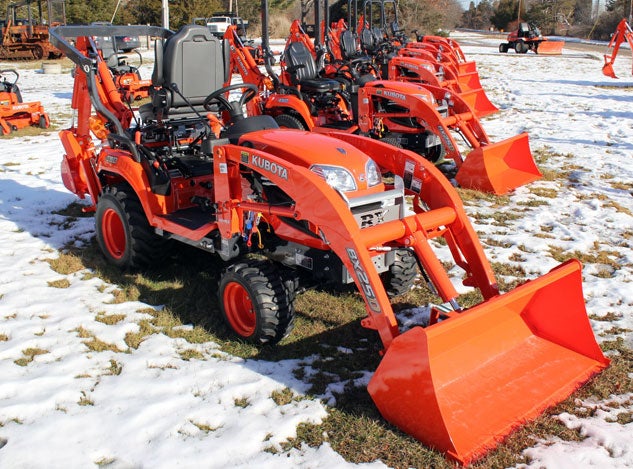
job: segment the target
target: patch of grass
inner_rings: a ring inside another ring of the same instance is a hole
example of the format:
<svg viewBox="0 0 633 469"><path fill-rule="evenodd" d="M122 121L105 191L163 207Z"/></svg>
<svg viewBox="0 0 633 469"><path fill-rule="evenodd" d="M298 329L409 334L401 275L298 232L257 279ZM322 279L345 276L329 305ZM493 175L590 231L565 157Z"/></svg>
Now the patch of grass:
<svg viewBox="0 0 633 469"><path fill-rule="evenodd" d="M531 199L527 201L519 201L515 204L519 206L532 207L538 207L548 205L550 205L550 202L544 200L536 199Z"/></svg>
<svg viewBox="0 0 633 469"><path fill-rule="evenodd" d="M270 397L277 405L281 406L286 405L296 400L297 397L291 389L287 387L281 390L277 390L272 393Z"/></svg>
<svg viewBox="0 0 633 469"><path fill-rule="evenodd" d="M107 314L104 312L99 312L95 318L96 321L103 323L107 325L114 325L124 320L127 316L124 314Z"/></svg>
<svg viewBox="0 0 633 469"><path fill-rule="evenodd" d="M609 201L603 204L602 205L603 208L612 208L616 210L616 212L624 213L630 216L633 216L633 212L627 207L625 207L615 201L609 200Z"/></svg>
<svg viewBox="0 0 633 469"><path fill-rule="evenodd" d="M94 405L94 401L87 395L85 391L81 391L81 395L79 401L77 402L79 406L92 406Z"/></svg>
<svg viewBox="0 0 633 469"><path fill-rule="evenodd" d="M633 188L630 183L621 182L615 181L609 181L609 186L617 190L622 190L629 191L629 192L633 191Z"/></svg>
<svg viewBox="0 0 633 469"><path fill-rule="evenodd" d="M48 281L47 283L50 287L63 289L64 288L69 288L71 284L69 280L67 279L60 279L58 280L52 281Z"/></svg>
<svg viewBox="0 0 633 469"><path fill-rule="evenodd" d="M495 262L491 262L491 266L493 270L497 276L510 276L517 277L522 279L526 277L526 273L522 266L513 264Z"/></svg>
<svg viewBox="0 0 633 469"><path fill-rule="evenodd" d="M7 334L1 333L0 334L0 342L5 342L9 340L9 336Z"/></svg>
<svg viewBox="0 0 633 469"><path fill-rule="evenodd" d="M608 266L614 270L618 270L620 267L620 253L616 251L606 250L600 248L599 244L595 243L592 249L585 252L578 251L568 252L561 247L550 245L548 247L549 253L552 258L561 263L573 258L577 259L584 264L600 264Z"/></svg>
<svg viewBox="0 0 633 469"><path fill-rule="evenodd" d="M139 330L136 332L129 332L125 334L124 340L127 346L132 349L137 349L140 345L148 336L157 332L155 328L151 324L148 320L143 320L139 322Z"/></svg>
<svg viewBox="0 0 633 469"><path fill-rule="evenodd" d="M590 319L597 321L601 321L612 322L621 319L622 315L613 312L609 312L603 316L598 316L594 314L589 315Z"/></svg>
<svg viewBox="0 0 633 469"><path fill-rule="evenodd" d="M249 406L251 404L250 403L247 397L243 397L239 398L235 398L234 401L234 405L237 407L245 408Z"/></svg>
<svg viewBox="0 0 633 469"><path fill-rule="evenodd" d="M492 208L509 205L510 200L509 196L501 196L490 193L477 191L475 190L461 188L457 188L457 191L465 205L481 206L481 202L488 202Z"/></svg>
<svg viewBox="0 0 633 469"><path fill-rule="evenodd" d="M114 359L110 359L110 365L107 371L107 374L112 376L116 376L120 375L123 369L123 365L122 365Z"/></svg>
<svg viewBox="0 0 633 469"><path fill-rule="evenodd" d="M105 342L96 337L92 332L80 326L72 331L77 332L78 336L83 339L89 339L82 342L90 351L95 352L113 351L114 352L123 352L116 345Z"/></svg>
<svg viewBox="0 0 633 469"><path fill-rule="evenodd" d="M79 257L75 255L71 254L67 254L61 253L58 258L52 259L46 259L46 261L50 266L52 270L62 275L67 275L72 274L81 270L86 269Z"/></svg>
<svg viewBox="0 0 633 469"><path fill-rule="evenodd" d="M538 187L530 187L529 190L531 193L539 197L550 198L555 199L558 195L558 190L552 188Z"/></svg>
<svg viewBox="0 0 633 469"><path fill-rule="evenodd" d="M190 419L190 423L196 427L203 432L206 433L217 431L217 430L222 427L220 426L215 427L208 424L204 424Z"/></svg>
<svg viewBox="0 0 633 469"><path fill-rule="evenodd" d="M49 351L43 349L37 348L28 348L22 351L23 357L14 361L14 363L20 366L26 366L34 360L35 356L41 355L49 353Z"/></svg>
<svg viewBox="0 0 633 469"><path fill-rule="evenodd" d="M87 205L82 203L74 202L69 204L69 205L62 209L51 212L54 214L61 215L66 217L75 218L92 218L95 214L92 212L86 211Z"/></svg>
<svg viewBox="0 0 633 469"><path fill-rule="evenodd" d="M204 355L200 352L194 349L188 349L180 351L179 350L179 354L182 359L186 361L193 360L195 359L200 360L204 359Z"/></svg>

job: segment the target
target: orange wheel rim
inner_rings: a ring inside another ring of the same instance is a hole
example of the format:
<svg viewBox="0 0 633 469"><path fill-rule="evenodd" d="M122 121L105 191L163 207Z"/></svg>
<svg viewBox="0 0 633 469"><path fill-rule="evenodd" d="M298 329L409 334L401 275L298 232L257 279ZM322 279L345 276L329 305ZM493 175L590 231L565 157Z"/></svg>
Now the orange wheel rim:
<svg viewBox="0 0 633 469"><path fill-rule="evenodd" d="M107 250L113 258L118 259L122 258L124 254L126 246L126 237L124 225L118 213L112 209L108 209L103 213L102 224L102 230L104 243Z"/></svg>
<svg viewBox="0 0 633 469"><path fill-rule="evenodd" d="M247 337L253 334L256 324L256 317L253 304L246 289L240 284L236 282L230 282L225 288L223 295L223 299L224 307L227 319L230 325L235 332L241 336Z"/></svg>

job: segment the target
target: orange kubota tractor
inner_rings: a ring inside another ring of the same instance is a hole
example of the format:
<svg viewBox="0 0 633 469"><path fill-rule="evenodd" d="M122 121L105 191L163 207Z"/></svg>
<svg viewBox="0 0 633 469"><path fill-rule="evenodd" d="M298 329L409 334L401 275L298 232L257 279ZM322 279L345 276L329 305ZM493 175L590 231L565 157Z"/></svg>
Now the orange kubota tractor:
<svg viewBox="0 0 633 469"><path fill-rule="evenodd" d="M156 27L111 26L110 34L129 34L158 37L151 103L140 109L142 120L136 121L118 92L107 67L94 48L92 26L65 26L52 30L53 41L77 64L72 104L77 113L76 125L59 133L65 150L61 174L66 187L81 198L90 197L99 245L108 261L122 268L138 268L165 258L166 241L179 241L217 255L227 263L218 283L209 287L217 291L223 316L238 337L257 343L275 343L288 334L293 326L295 277L300 270L324 282L355 284L368 312L361 326L377 331L383 345L383 359L367 388L383 417L426 444L465 464L483 455L513 429L564 398L609 364L596 342L587 317L582 292L580 263L573 259L505 294L500 293L493 272L454 188L430 162L415 153L362 136L331 130L324 134L279 128L270 116L244 117L241 109L257 93L253 84L225 85L230 67L221 41L202 26L188 24L175 33ZM429 324L402 331L388 298L407 289L414 279L417 265L445 302L443 309L434 309ZM465 271L464 284L481 290L484 301L468 310L460 306L458 292L433 249L432 238L444 238L457 265ZM229 91L245 90L237 101L229 101ZM404 210L407 197L412 199L413 211Z"/></svg>
<svg viewBox="0 0 633 469"><path fill-rule="evenodd" d="M277 75L270 63L266 64L267 76L262 72L242 46L233 29L228 28L225 37L231 51L232 69L238 70L244 83L251 83L259 89L261 95L252 101L249 110L252 114L270 114L284 127L318 131L333 129L370 136L416 152L437 164L448 177L455 180L462 187L502 194L542 177L532 158L527 133L500 142L492 143L471 108L457 95L453 95L445 89L425 85L376 79L372 76L350 85L336 79L321 77L314 56L304 39L294 40L292 35L285 51L281 76ZM264 21L262 44L265 58L271 56L266 29L267 21L267 1L263 0L262 10ZM460 147L453 135L459 136L471 151L463 159Z"/></svg>
<svg viewBox="0 0 633 469"><path fill-rule="evenodd" d="M626 40L633 51L633 31L626 19L622 19L618 25L615 32L612 36L608 46L608 52L604 56L603 74L612 78L618 78L615 73L613 66L618 53L623 42Z"/></svg>
<svg viewBox="0 0 633 469"><path fill-rule="evenodd" d="M40 102L24 102L19 88L17 85L19 75L17 71L13 69L0 70L0 133L6 135L16 130L29 126L38 126L41 128L48 128L51 124L48 116Z"/></svg>

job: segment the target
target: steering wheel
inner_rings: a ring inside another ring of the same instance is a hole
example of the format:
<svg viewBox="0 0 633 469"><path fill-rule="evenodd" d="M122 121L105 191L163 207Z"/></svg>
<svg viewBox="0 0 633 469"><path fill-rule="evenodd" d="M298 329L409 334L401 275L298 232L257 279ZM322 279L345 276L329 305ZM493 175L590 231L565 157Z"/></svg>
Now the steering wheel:
<svg viewBox="0 0 633 469"><path fill-rule="evenodd" d="M208 95L203 104L204 109L212 112L216 110L212 108L212 104L218 104L227 111L229 112L231 121L235 121L244 118L242 106L254 98L259 92L257 86L251 83L239 83L223 87ZM237 89L245 89L237 102L230 102L223 96L226 92Z"/></svg>

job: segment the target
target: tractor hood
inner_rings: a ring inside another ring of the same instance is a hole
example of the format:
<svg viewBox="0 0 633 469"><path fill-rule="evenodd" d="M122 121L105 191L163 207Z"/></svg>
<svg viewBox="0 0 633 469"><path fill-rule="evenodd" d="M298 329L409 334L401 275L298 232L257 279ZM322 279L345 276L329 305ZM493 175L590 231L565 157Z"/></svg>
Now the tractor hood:
<svg viewBox="0 0 633 469"><path fill-rule="evenodd" d="M366 154L355 147L341 140L317 133L299 130L279 129L271 129L248 133L240 139L239 144L249 146L262 151L273 154L293 164L311 169L326 178L319 170L324 167L345 169L352 177L355 183L355 188L351 190L340 190L344 192L368 192L381 191L384 187L378 175L378 181L372 176L373 168L378 169L372 159Z"/></svg>

